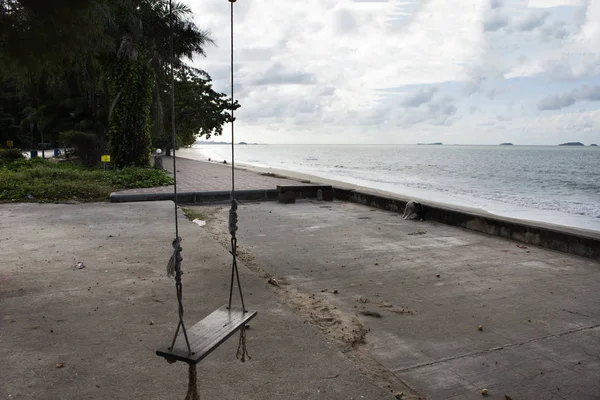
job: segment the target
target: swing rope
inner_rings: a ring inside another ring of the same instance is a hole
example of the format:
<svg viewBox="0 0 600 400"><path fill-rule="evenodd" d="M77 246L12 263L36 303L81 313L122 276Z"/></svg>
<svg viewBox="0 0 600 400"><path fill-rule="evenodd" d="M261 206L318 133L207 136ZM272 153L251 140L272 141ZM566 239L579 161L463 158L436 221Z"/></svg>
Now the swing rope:
<svg viewBox="0 0 600 400"><path fill-rule="evenodd" d="M179 235L176 154L176 136L174 86L175 82L174 75L174 60L175 62L173 23L173 11L172 0L169 0L169 25L171 32L170 44L171 48L170 72L171 84L171 118L173 161L175 238L172 243L173 252L167 265L167 276L175 278L179 321L169 350L174 349L177 337L181 328L186 344L188 354L192 354L191 348L183 317L184 313L182 294L182 284L181 280L182 272L181 264L183 259L181 255L182 249L181 245L182 239ZM237 282L243 312L247 313L245 306L237 262L237 239L236 235L238 218L237 212L238 204L235 198L235 180L234 115L235 106L234 93L234 4L237 0L228 0L231 4L231 119L231 152L232 156L231 165L231 208L229 212L229 232L231 236L231 253L233 257L228 308L231 311L234 277ZM189 369L188 378L188 389L185 400L200 400L197 384L197 369L195 363L188 362ZM236 357L245 363L246 358L250 359L246 345L246 327L245 323L240 329L240 334ZM168 362L173 363L175 359L166 358Z"/></svg>
<svg viewBox="0 0 600 400"><path fill-rule="evenodd" d="M231 96L231 193L231 207L229 213L229 230L231 237L232 268L228 308L231 309L233 292L234 274L236 278L243 312L247 312L245 306L237 262L237 237L236 237L238 217L237 212L238 204L235 198L235 147L234 132L235 118L234 114L235 110L234 89L234 4L237 0L229 0L230 4L230 38ZM247 356L250 360L246 345L246 324L240 328L240 334L236 358L240 359L244 363Z"/></svg>

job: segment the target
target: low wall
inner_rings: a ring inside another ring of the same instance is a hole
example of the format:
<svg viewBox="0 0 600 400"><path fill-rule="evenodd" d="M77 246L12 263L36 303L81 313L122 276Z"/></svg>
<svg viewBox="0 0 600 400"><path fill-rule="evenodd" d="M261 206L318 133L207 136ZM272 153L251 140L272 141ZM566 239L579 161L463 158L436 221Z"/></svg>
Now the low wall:
<svg viewBox="0 0 600 400"><path fill-rule="evenodd" d="M600 261L600 235L596 236L562 230L541 224L516 222L512 220L496 216L481 215L474 213L444 207L429 205L424 203L426 220L434 221L520 242L589 258ZM341 200L367 205L371 207L397 212L403 212L406 201L348 189L334 188L334 198Z"/></svg>
<svg viewBox="0 0 600 400"><path fill-rule="evenodd" d="M204 191L202 192L181 192L177 193L177 200L181 203L210 203L225 202L230 200L230 191ZM173 201L175 197L173 193L149 193L129 194L116 192L110 195L110 203L129 202L154 201ZM277 200L278 196L276 188L268 190L236 190L236 199L244 201L262 201Z"/></svg>
<svg viewBox="0 0 600 400"><path fill-rule="evenodd" d="M600 261L600 235L587 234L570 228L563 228L532 222L522 222L501 217L478 213L470 210L466 211L448 206L433 205L424 202L426 220L434 221L520 242L589 258ZM333 194L335 199L357 203L394 212L403 212L406 204L405 200L355 190L333 187ZM211 192L181 192L177 195L179 203L222 203L230 200L230 191L213 191ZM128 194L116 192L111 194L109 202L170 201L174 201L174 193L158 193ZM276 188L267 190L236 190L236 199L243 201L275 201L279 198Z"/></svg>

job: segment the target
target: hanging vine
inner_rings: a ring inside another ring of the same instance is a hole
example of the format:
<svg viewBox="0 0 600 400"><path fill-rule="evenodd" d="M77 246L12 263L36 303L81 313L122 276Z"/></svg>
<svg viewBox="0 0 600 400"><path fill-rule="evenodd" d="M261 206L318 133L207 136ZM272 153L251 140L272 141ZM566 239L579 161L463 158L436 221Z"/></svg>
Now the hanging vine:
<svg viewBox="0 0 600 400"><path fill-rule="evenodd" d="M135 59L129 59L122 57L114 60L109 75L109 84L110 96L113 100L109 116L109 145L114 164L118 168L129 166L135 166L144 167L149 165L151 148L151 116L152 92L154 85L154 71L142 57Z"/></svg>

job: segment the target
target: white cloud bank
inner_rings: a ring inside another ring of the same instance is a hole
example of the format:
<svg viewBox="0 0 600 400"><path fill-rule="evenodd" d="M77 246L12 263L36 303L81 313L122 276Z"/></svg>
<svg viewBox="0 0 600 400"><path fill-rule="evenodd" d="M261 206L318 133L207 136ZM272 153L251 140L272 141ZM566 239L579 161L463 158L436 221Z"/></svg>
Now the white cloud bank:
<svg viewBox="0 0 600 400"><path fill-rule="evenodd" d="M553 144L557 141L580 140L600 141L599 102L585 94L586 87L600 87L600 0L556 0L391 0L387 1L313 0L294 2L267 0L238 0L235 4L235 55L236 97L243 106L238 113L238 140L279 143L411 143L428 140L452 143L495 143L513 141L518 143ZM195 60L195 65L210 73L218 90L229 92L229 3L225 0L186 0L195 11L197 25L211 31L219 47L207 49L208 58Z"/></svg>

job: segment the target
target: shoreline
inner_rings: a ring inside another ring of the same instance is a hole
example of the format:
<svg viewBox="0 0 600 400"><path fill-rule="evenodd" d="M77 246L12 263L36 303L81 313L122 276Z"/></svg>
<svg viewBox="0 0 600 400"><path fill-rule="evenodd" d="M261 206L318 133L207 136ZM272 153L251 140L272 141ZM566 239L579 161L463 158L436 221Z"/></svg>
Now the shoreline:
<svg viewBox="0 0 600 400"><path fill-rule="evenodd" d="M274 174L280 177L301 181L306 180L348 190L353 190L368 194L392 199L404 202L411 200L419 201L426 205L441 209L446 209L462 213L474 215L478 217L502 220L513 223L529 225L534 227L590 237L596 239L600 239L600 230L549 222L528 218L518 218L511 216L493 213L482 208L458 205L432 200L426 198L406 195L356 184L350 183L335 179L325 178L305 172L301 172L272 167L258 166L237 161L234 168L262 174ZM182 149L177 151L177 157L208 163L216 164L231 167L231 164L223 164L217 161L208 161L208 158L197 149Z"/></svg>

